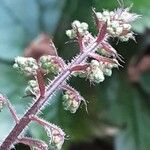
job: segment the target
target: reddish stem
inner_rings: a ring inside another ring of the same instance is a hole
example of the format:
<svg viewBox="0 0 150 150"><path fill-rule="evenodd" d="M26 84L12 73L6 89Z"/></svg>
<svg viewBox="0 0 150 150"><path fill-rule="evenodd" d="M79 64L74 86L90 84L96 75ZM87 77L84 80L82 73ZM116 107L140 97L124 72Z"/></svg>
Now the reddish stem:
<svg viewBox="0 0 150 150"><path fill-rule="evenodd" d="M80 64L82 65L77 65L72 67L70 70L71 72L74 71L79 71L86 70L86 68L90 65L88 64Z"/></svg>
<svg viewBox="0 0 150 150"><path fill-rule="evenodd" d="M36 75L37 79L40 92L40 96L43 97L44 97L45 93L45 83L43 77L43 76L40 70L38 68L37 73L37 77Z"/></svg>
<svg viewBox="0 0 150 150"><path fill-rule="evenodd" d="M84 49L82 41L83 41L82 37L78 32L77 34L78 42L80 50L80 52L83 52L83 48Z"/></svg>
<svg viewBox="0 0 150 150"><path fill-rule="evenodd" d="M97 38L97 42L100 43L104 38L106 34L107 28L107 24L105 23L103 23L101 28L99 29L99 33Z"/></svg>

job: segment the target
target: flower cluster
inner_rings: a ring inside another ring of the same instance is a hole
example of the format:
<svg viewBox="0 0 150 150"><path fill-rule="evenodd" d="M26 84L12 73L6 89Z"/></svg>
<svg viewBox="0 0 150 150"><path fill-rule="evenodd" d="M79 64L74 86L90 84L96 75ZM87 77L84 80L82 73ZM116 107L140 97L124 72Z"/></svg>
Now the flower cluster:
<svg viewBox="0 0 150 150"><path fill-rule="evenodd" d="M46 74L50 73L57 74L61 71L64 63L62 59L60 57L56 56L47 55L45 56L41 56L39 60L39 62L37 62L34 58L30 57L20 57L20 56L15 58L15 64L12 66L16 69L21 73L23 73L28 76L33 75L35 76L36 74L36 72L40 65L41 69L43 69L46 73Z"/></svg>
<svg viewBox="0 0 150 150"><path fill-rule="evenodd" d="M72 29L71 30L67 30L66 33L67 36L71 39L75 38L79 35L78 34L81 36L85 36L84 35L89 33L88 30L88 24L84 22L81 23L80 21L76 20L72 23Z"/></svg>
<svg viewBox="0 0 150 150"><path fill-rule="evenodd" d="M38 69L38 65L35 59L31 57L26 57L28 58L25 57L21 57L19 56L15 58L15 64L12 66L19 71L19 72L24 74L28 76L32 75L36 75L36 70Z"/></svg>
<svg viewBox="0 0 150 150"><path fill-rule="evenodd" d="M100 24L101 23L106 23L107 25L107 31L109 35L113 37L117 37L123 41L127 41L130 39L128 38L134 39L133 32L131 31L131 27L132 27L130 23L139 17L140 16L133 13L130 13L129 11L130 9L128 8L124 9L120 8L118 9L113 11L103 10L102 14L101 12L96 12L96 16Z"/></svg>
<svg viewBox="0 0 150 150"><path fill-rule="evenodd" d="M89 82L99 83L104 81L105 79L105 75L107 76L111 76L112 74L112 68L117 68L118 66L118 61L115 59L107 59L100 61L98 61L94 59L89 63L88 63L87 67L83 69L78 71L76 70L73 74L73 75L81 77L87 78L91 81Z"/></svg>
<svg viewBox="0 0 150 150"><path fill-rule="evenodd" d="M27 95L34 96L38 97L40 93L40 91L37 78L39 70L41 74L42 75L47 75L51 77L51 75L56 75L60 72L61 72L65 65L64 61L60 58L61 57L48 55L46 56L41 56L38 61L35 59L31 57L16 57L15 60L15 64L12 66L16 69L21 73L22 73L27 76L31 76L35 78L34 79L29 81L28 84L28 85L25 90L25 92ZM44 79L42 76L43 79L44 81Z"/></svg>
<svg viewBox="0 0 150 150"><path fill-rule="evenodd" d="M50 138L50 145L54 147L56 150L60 150L64 142L65 136L65 134L62 129L57 126L53 124L50 124L50 127L45 126L45 129L49 138Z"/></svg>
<svg viewBox="0 0 150 150"><path fill-rule="evenodd" d="M86 74L88 79L92 82L98 83L103 82L105 78L104 77L103 71L102 71L100 67L100 63L96 60L92 60L89 66L90 67L87 67L85 74Z"/></svg>
<svg viewBox="0 0 150 150"><path fill-rule="evenodd" d="M39 63L40 67L46 71L46 74L50 73L57 74L62 71L62 63L60 63L64 61L62 59L61 61L59 57L60 62L59 60L58 62L58 57L49 55L45 55L47 56L42 56L39 61Z"/></svg>
<svg viewBox="0 0 150 150"><path fill-rule="evenodd" d="M69 86L65 86L67 87L63 95L63 105L65 110L69 110L71 113L75 113L79 107L81 103L81 101L84 101L83 97L79 94L76 90Z"/></svg>

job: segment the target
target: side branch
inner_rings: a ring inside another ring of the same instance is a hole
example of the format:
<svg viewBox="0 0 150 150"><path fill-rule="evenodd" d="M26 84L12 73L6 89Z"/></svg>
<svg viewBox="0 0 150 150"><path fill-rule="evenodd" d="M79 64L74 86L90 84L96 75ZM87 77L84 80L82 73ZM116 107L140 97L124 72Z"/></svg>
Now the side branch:
<svg viewBox="0 0 150 150"><path fill-rule="evenodd" d="M27 125L31 122L30 115L35 115L45 103L49 98L52 94L52 93L56 91L56 90L67 78L71 73L70 68L75 65L82 63L87 57L90 52L94 52L97 47L101 45L95 41L87 47L84 51L84 53L80 54L79 55L72 63L68 65L64 71L62 71L48 87L44 97L39 97L20 120L18 124L14 127L10 133L6 138L0 147L0 150L9 150L10 146L15 142L19 134L25 129Z"/></svg>

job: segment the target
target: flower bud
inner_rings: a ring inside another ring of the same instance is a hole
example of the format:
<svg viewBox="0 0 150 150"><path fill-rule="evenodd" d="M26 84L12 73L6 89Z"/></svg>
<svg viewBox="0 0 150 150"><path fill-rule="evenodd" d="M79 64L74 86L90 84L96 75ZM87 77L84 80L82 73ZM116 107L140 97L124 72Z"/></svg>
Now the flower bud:
<svg viewBox="0 0 150 150"><path fill-rule="evenodd" d="M51 125L49 127L45 126L45 130L46 130L48 137L49 135L50 141L50 145L52 145L56 150L60 150L64 142L65 136L65 134L62 130L62 129L53 124L49 124Z"/></svg>
<svg viewBox="0 0 150 150"><path fill-rule="evenodd" d="M32 75L36 75L36 70L37 72L38 67L37 63L35 59L31 57L19 57L19 56L15 58L15 64L12 66L19 71L19 72L24 74L28 76Z"/></svg>
<svg viewBox="0 0 150 150"><path fill-rule="evenodd" d="M91 82L99 83L104 81L105 78L103 73L101 69L100 68L99 62L96 60L92 60L90 64L90 68L89 66L86 70L87 72L87 76Z"/></svg>
<svg viewBox="0 0 150 150"><path fill-rule="evenodd" d="M111 76L112 74L112 70L108 68L103 68L103 73L107 76Z"/></svg>
<svg viewBox="0 0 150 150"><path fill-rule="evenodd" d="M88 30L88 24L84 22L81 23L80 21L76 20L72 23L72 29L71 30L67 30L66 33L66 34L70 39L77 38L78 34L81 36L84 36L88 34L89 33Z"/></svg>
<svg viewBox="0 0 150 150"><path fill-rule="evenodd" d="M92 68L99 67L99 62L96 60L92 60L90 64Z"/></svg>
<svg viewBox="0 0 150 150"><path fill-rule="evenodd" d="M66 35L71 39L75 38L76 36L76 32L72 29L73 30L68 30L66 31Z"/></svg>
<svg viewBox="0 0 150 150"><path fill-rule="evenodd" d="M104 10L103 13L104 16L109 16L110 15L108 10Z"/></svg>
<svg viewBox="0 0 150 150"><path fill-rule="evenodd" d="M28 95L33 95L37 96L41 93L40 92L37 81L35 80L30 80L28 83L28 85L25 90L25 93Z"/></svg>
<svg viewBox="0 0 150 150"><path fill-rule="evenodd" d="M92 70L88 76L89 80L93 82L98 83L103 82L105 78L103 72L98 68L96 68Z"/></svg>
<svg viewBox="0 0 150 150"><path fill-rule="evenodd" d="M74 22L73 20L72 27L75 28L80 28L81 26L81 25L80 21L76 20Z"/></svg>
<svg viewBox="0 0 150 150"><path fill-rule="evenodd" d="M88 24L84 22L81 23L81 28L86 31L87 29L88 31Z"/></svg>
<svg viewBox="0 0 150 150"><path fill-rule="evenodd" d="M61 65L61 61L60 63L58 59L60 59L54 56L48 55L47 56L43 56L40 58L40 62L39 63L40 67L44 69L48 75L48 73L59 74L57 73L61 72L62 68Z"/></svg>
<svg viewBox="0 0 150 150"><path fill-rule="evenodd" d="M102 13L98 12L96 12L96 15L99 20L101 20L103 16Z"/></svg>
<svg viewBox="0 0 150 150"><path fill-rule="evenodd" d="M63 96L63 105L65 110L69 110L71 113L75 113L79 107L82 100L82 98L77 91L73 90L75 91L68 90L66 91L65 92Z"/></svg>

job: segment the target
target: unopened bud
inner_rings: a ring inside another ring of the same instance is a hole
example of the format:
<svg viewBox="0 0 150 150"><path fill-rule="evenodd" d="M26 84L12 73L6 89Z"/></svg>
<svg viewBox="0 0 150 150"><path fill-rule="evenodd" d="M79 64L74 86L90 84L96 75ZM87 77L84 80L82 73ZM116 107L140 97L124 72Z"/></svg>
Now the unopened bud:
<svg viewBox="0 0 150 150"><path fill-rule="evenodd" d="M50 124L50 127L45 126L45 130L46 130L48 137L49 135L50 141L50 145L52 145L56 150L60 150L64 142L65 136L65 134L62 129L53 124Z"/></svg>
<svg viewBox="0 0 150 150"><path fill-rule="evenodd" d="M112 74L112 70L108 68L104 68L103 71L103 73L107 76L111 76Z"/></svg>
<svg viewBox="0 0 150 150"><path fill-rule="evenodd" d="M96 68L92 70L88 76L89 80L92 82L98 83L103 82L105 78L103 73L100 68Z"/></svg>
<svg viewBox="0 0 150 150"><path fill-rule="evenodd" d="M76 20L74 22L73 20L72 27L75 28L80 28L81 26L81 25L80 21Z"/></svg>
<svg viewBox="0 0 150 150"><path fill-rule="evenodd" d="M101 69L100 70L100 65L98 61L96 60L92 60L90 64L90 67L87 68L87 73L88 77L91 82L99 83L104 81L105 78L103 73Z"/></svg>
<svg viewBox="0 0 150 150"><path fill-rule="evenodd" d="M66 35L71 39L75 38L76 36L76 34L74 30L72 29L73 30L68 30L66 31Z"/></svg>
<svg viewBox="0 0 150 150"><path fill-rule="evenodd" d="M88 30L88 24L84 22L81 23L81 28L84 30Z"/></svg>
<svg viewBox="0 0 150 150"><path fill-rule="evenodd" d="M82 100L82 99L78 92L76 91L71 91L67 90L67 92L66 90L63 96L63 105L65 110L69 110L71 113L75 113L79 107Z"/></svg>
<svg viewBox="0 0 150 150"><path fill-rule="evenodd" d="M25 90L25 93L28 95L33 95L38 96L40 92L37 81L35 80L30 80L28 83L28 85Z"/></svg>
<svg viewBox="0 0 150 150"><path fill-rule="evenodd" d="M76 20L72 23L72 29L71 30L67 30L66 33L66 35L71 39L79 37L78 36L78 33L80 36L84 36L88 34L89 34L88 29L88 24L84 22L81 23L80 21Z"/></svg>

